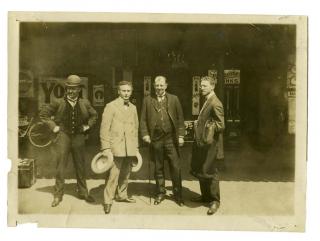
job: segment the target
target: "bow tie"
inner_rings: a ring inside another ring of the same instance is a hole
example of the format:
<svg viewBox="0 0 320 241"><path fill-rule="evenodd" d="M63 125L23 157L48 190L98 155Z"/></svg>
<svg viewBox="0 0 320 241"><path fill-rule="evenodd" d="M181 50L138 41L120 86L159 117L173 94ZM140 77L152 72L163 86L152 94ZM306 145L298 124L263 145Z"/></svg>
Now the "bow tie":
<svg viewBox="0 0 320 241"><path fill-rule="evenodd" d="M129 102L124 102L124 105L129 107Z"/></svg>

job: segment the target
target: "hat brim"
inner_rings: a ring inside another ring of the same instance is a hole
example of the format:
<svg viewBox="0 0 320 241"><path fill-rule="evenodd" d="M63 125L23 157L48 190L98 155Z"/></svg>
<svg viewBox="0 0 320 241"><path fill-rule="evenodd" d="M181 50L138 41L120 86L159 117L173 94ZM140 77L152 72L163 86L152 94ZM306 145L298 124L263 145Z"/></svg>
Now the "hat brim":
<svg viewBox="0 0 320 241"><path fill-rule="evenodd" d="M79 87L83 88L86 87L82 84L69 84L65 83L65 86L68 87Z"/></svg>
<svg viewBox="0 0 320 241"><path fill-rule="evenodd" d="M143 162L141 154L138 151L133 161L132 162L132 170L130 171L134 172L138 172L141 169Z"/></svg>
<svg viewBox="0 0 320 241"><path fill-rule="evenodd" d="M111 152L108 156L104 156L101 151L99 153L95 155L91 162L91 167L92 171L96 174L100 174L105 172L109 170L113 165L114 164L113 160L113 156Z"/></svg>

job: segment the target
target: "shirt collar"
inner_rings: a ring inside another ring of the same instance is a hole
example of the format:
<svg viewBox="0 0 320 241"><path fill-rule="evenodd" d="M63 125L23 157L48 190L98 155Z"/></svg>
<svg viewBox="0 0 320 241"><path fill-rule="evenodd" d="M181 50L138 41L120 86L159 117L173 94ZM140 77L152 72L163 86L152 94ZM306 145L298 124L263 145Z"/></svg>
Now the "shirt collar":
<svg viewBox="0 0 320 241"><path fill-rule="evenodd" d="M215 94L213 90L211 93L210 93L205 97L206 99L207 100Z"/></svg>
<svg viewBox="0 0 320 241"><path fill-rule="evenodd" d="M130 102L131 101L126 102L128 103L126 104L123 98L119 97L119 102L123 105L129 106Z"/></svg>
<svg viewBox="0 0 320 241"><path fill-rule="evenodd" d="M79 98L78 97L74 99L71 99L71 98L67 96L67 98L66 96L67 101L75 103L77 102Z"/></svg>
<svg viewBox="0 0 320 241"><path fill-rule="evenodd" d="M161 98L161 99L165 97L166 96L166 92L164 92L163 95L159 96L161 95L157 95L156 94L157 98Z"/></svg>

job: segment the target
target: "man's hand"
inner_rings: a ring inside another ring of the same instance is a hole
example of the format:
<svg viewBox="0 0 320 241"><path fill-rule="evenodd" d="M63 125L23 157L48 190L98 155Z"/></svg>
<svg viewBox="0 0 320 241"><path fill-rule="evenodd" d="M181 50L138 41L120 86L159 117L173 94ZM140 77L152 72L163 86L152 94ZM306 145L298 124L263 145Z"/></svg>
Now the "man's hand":
<svg viewBox="0 0 320 241"><path fill-rule="evenodd" d="M184 144L184 138L183 137L179 137L178 143L179 141L179 145L181 148Z"/></svg>
<svg viewBox="0 0 320 241"><path fill-rule="evenodd" d="M59 126L55 126L53 129L53 133L58 133L60 131L60 127Z"/></svg>
<svg viewBox="0 0 320 241"><path fill-rule="evenodd" d="M149 144L151 143L151 139L149 135L147 135L143 137L143 141Z"/></svg>
<svg viewBox="0 0 320 241"><path fill-rule="evenodd" d="M85 131L89 130L90 126L89 128L89 125L84 125L82 126L83 128L83 132L87 132Z"/></svg>
<svg viewBox="0 0 320 241"><path fill-rule="evenodd" d="M111 149L106 149L102 151L102 155L105 156L110 156L108 155L112 154Z"/></svg>

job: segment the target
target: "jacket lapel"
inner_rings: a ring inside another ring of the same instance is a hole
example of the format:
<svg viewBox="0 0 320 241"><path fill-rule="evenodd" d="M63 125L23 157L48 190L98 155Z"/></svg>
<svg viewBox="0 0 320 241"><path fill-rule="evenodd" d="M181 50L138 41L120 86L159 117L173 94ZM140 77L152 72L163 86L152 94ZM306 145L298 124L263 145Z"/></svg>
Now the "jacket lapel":
<svg viewBox="0 0 320 241"><path fill-rule="evenodd" d="M167 104L167 108L169 116L171 117L171 108L174 106L172 100L173 102L173 100L170 95L166 93Z"/></svg>
<svg viewBox="0 0 320 241"><path fill-rule="evenodd" d="M134 105L133 105L130 101L129 106L130 115L134 115L135 111Z"/></svg>
<svg viewBox="0 0 320 241"><path fill-rule="evenodd" d="M199 115L200 117L201 113L203 113L204 110L208 107L210 102L211 102L215 95L215 93L213 93L213 94L210 98L206 100L203 106L200 111Z"/></svg>
<svg viewBox="0 0 320 241"><path fill-rule="evenodd" d="M79 98L78 101L79 106L81 111L81 113L85 114L86 113L86 109L81 98Z"/></svg>
<svg viewBox="0 0 320 241"><path fill-rule="evenodd" d="M128 117L132 112L132 105L130 102L127 110L126 108L125 110L123 100L119 97L115 103L117 108L116 108L121 115L122 115L124 120L126 120Z"/></svg>
<svg viewBox="0 0 320 241"><path fill-rule="evenodd" d="M123 104L124 106L122 99L119 97L115 103L117 108L116 108L120 114L124 117L125 117L125 110Z"/></svg>
<svg viewBox="0 0 320 241"><path fill-rule="evenodd" d="M170 115L172 106L173 106L172 104L172 100L171 96L167 93L166 92L165 96L167 103L167 108L169 115ZM158 106L157 105L157 97L153 96L151 96L151 102L156 111L157 112L161 111L160 110Z"/></svg>
<svg viewBox="0 0 320 241"><path fill-rule="evenodd" d="M152 96L151 97L151 102L157 113L158 111L159 113L159 109L157 107L157 101L156 97Z"/></svg>

